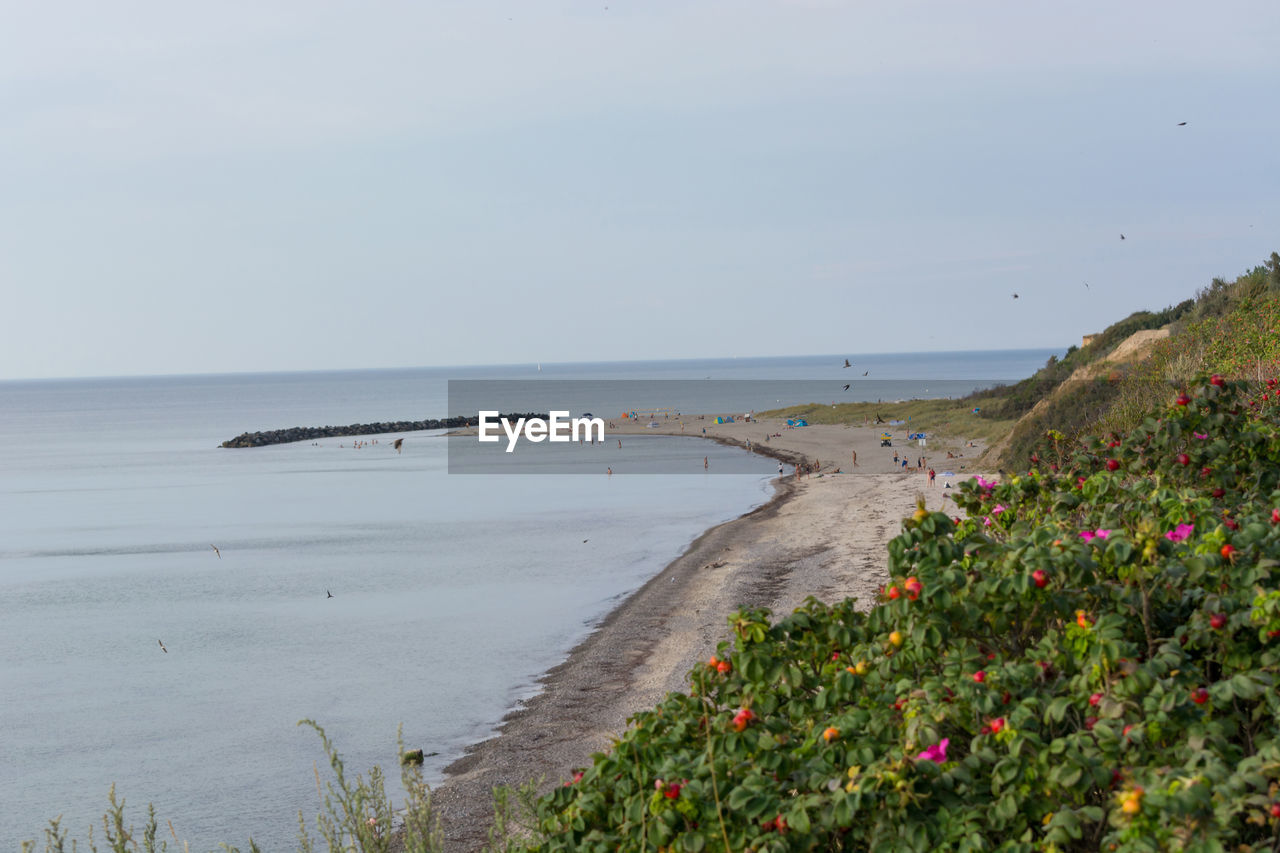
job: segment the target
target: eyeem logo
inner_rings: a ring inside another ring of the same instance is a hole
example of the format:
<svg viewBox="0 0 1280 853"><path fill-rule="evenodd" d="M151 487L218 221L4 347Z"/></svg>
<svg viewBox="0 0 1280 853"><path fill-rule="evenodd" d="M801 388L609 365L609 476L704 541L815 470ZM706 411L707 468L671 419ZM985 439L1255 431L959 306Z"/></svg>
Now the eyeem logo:
<svg viewBox="0 0 1280 853"><path fill-rule="evenodd" d="M478 441L493 443L501 441L497 429L499 422L508 439L507 453L512 453L521 435L530 442L538 443L547 440L554 442L575 442L581 440L597 440L603 442L605 425L603 419L582 417L569 418L569 411L549 411L549 421L541 418L518 418L514 425L505 417L499 419L499 411L479 411L478 416Z"/></svg>

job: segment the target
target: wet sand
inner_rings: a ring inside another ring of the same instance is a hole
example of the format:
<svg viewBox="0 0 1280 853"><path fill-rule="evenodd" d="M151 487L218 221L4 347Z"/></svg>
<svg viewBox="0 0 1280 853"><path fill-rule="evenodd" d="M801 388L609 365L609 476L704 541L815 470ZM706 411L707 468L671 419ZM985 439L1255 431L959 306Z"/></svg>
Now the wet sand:
<svg viewBox="0 0 1280 853"><path fill-rule="evenodd" d="M625 730L630 715L656 704L671 690L685 690L688 670L712 654L718 641L731 639L727 617L741 607L767 606L776 614L788 613L811 595L829 602L852 596L869 604L887 575L886 543L899 532L901 519L913 511L917 495L923 495L930 509L946 508L942 476L933 487L913 466L924 450L899 440L898 449L910 456L909 474L892 464L893 449L879 447L880 427L817 426L787 431L774 423L711 425L686 418L683 434L702 435L730 444L752 442L753 450L786 460L788 466L772 500L750 513L709 530L689 546L685 553L623 602L564 662L543 676L540 692L506 717L497 736L476 745L446 769L447 780L434 796L449 851L473 851L484 845L492 816L492 788L542 778L544 790L562 783ZM825 472L850 470L795 479L791 466L804 458L820 460ZM652 429L640 424L608 431L608 435L642 432L681 433L678 421ZM962 459L933 461L940 475L942 462L959 476ZM765 430L783 435L764 443ZM928 449L945 457L946 446ZM850 465L855 450L860 465Z"/></svg>

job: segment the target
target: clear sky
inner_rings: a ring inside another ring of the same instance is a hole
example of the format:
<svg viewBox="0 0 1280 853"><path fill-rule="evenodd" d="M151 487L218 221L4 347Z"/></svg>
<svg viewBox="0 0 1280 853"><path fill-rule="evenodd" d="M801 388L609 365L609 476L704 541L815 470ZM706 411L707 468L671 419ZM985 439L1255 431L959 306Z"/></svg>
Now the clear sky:
<svg viewBox="0 0 1280 853"><path fill-rule="evenodd" d="M1280 6L1276 0L1075 0L1069 3L973 0L707 0L420 0L416 2L11 2L0 11L0 378L1067 346L1133 311L1187 299L1214 276L1233 277L1280 249Z"/></svg>

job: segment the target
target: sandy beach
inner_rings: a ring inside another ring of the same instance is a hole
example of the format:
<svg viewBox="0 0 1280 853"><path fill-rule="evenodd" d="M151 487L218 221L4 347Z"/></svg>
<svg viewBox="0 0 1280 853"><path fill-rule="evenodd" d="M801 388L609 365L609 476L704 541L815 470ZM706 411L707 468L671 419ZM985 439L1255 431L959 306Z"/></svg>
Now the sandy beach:
<svg viewBox="0 0 1280 853"><path fill-rule="evenodd" d="M901 427L821 425L788 429L784 420L714 424L714 415L656 422L613 422L608 441L639 433L696 435L744 446L784 461L785 472L772 499L749 514L706 531L679 557L605 618L594 633L542 679L542 691L506 717L497 736L472 747L466 756L446 768L447 782L435 793L449 851L477 850L485 841L492 813L491 789L542 778L545 788L562 783L619 735L634 712L655 705L667 692L686 689L685 676L694 664L709 657L718 642L730 639L727 617L742 606L764 606L779 614L788 613L810 595L829 602L851 596L869 604L887 576L885 547L922 494L931 510L946 507L943 471L953 471L952 484L974 472L968 466L981 449L932 441L925 448L907 440ZM915 465L921 455L939 474L933 487ZM821 471L796 478L793 465L818 460ZM880 432L887 427L895 434L894 448L881 447ZM906 471L893 462L894 449L909 457Z"/></svg>

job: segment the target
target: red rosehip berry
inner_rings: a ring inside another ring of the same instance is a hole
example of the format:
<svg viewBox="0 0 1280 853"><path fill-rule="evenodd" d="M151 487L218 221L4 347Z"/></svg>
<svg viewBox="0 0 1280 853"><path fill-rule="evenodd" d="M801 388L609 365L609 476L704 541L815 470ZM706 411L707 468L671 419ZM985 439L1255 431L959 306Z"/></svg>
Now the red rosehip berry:
<svg viewBox="0 0 1280 853"><path fill-rule="evenodd" d="M975 672L972 677L975 682L980 683L984 683L986 675L985 671L980 670Z"/></svg>
<svg viewBox="0 0 1280 853"><path fill-rule="evenodd" d="M1271 515L1271 523L1280 523L1280 508L1273 508Z"/></svg>
<svg viewBox="0 0 1280 853"><path fill-rule="evenodd" d="M1272 804L1270 808L1270 815L1274 818L1280 818L1280 802Z"/></svg>
<svg viewBox="0 0 1280 853"><path fill-rule="evenodd" d="M1091 707L1097 706L1103 697L1103 694L1099 693L1093 693L1089 698L1088 702Z"/></svg>
<svg viewBox="0 0 1280 853"><path fill-rule="evenodd" d="M991 720L990 726L993 734L998 734L1005 726L1005 718L1001 717Z"/></svg>
<svg viewBox="0 0 1280 853"><path fill-rule="evenodd" d="M1217 487L1212 490L1212 496L1215 498L1220 498L1224 496L1225 490L1221 487Z"/></svg>
<svg viewBox="0 0 1280 853"><path fill-rule="evenodd" d="M1193 702L1198 705L1205 704L1209 698L1209 693L1207 689L1203 687L1200 687L1193 691L1191 697Z"/></svg>
<svg viewBox="0 0 1280 853"><path fill-rule="evenodd" d="M1096 725L1098 721L1098 717L1094 716L1087 716L1084 722L1086 730L1092 730Z"/></svg>
<svg viewBox="0 0 1280 853"><path fill-rule="evenodd" d="M1037 569L1033 571L1031 576L1036 587L1039 588L1044 588L1048 583L1048 574L1042 569Z"/></svg>
<svg viewBox="0 0 1280 853"><path fill-rule="evenodd" d="M887 594L888 598L892 600L897 600L900 596L900 591L896 585L889 587Z"/></svg>
<svg viewBox="0 0 1280 853"><path fill-rule="evenodd" d="M1119 461L1113 458L1109 458L1106 462L1106 466L1105 466L1108 471L1114 471L1119 469L1120 465Z"/></svg>
<svg viewBox="0 0 1280 853"><path fill-rule="evenodd" d="M1210 616L1209 623L1214 630L1221 630L1227 624L1227 618L1225 614L1221 613L1215 613Z"/></svg>
<svg viewBox="0 0 1280 853"><path fill-rule="evenodd" d="M1210 382L1212 385L1221 387L1225 384L1224 380L1219 374L1215 374L1211 377Z"/></svg>
<svg viewBox="0 0 1280 853"><path fill-rule="evenodd" d="M1180 453L1175 457L1178 465L1186 466L1190 464L1190 458L1188 454L1184 453Z"/></svg>
<svg viewBox="0 0 1280 853"><path fill-rule="evenodd" d="M1236 550L1230 543L1221 546L1220 553L1224 559L1231 560Z"/></svg>
<svg viewBox="0 0 1280 853"><path fill-rule="evenodd" d="M1186 407L1192 400L1184 393L1180 393L1174 402L1179 406Z"/></svg>

